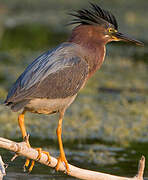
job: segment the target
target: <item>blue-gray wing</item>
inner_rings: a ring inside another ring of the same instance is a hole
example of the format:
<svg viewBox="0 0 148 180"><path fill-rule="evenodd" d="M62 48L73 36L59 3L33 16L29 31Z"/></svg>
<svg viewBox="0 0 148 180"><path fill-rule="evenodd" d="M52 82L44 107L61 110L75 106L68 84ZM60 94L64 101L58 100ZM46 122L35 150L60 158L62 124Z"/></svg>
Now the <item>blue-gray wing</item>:
<svg viewBox="0 0 148 180"><path fill-rule="evenodd" d="M81 57L79 53L76 53L76 49L78 49L77 45L70 43L64 43L56 48L43 54L35 60L30 64L18 79L12 87L8 94L7 98L5 102L6 104L13 103L21 102L27 99L27 100L35 98L48 98L52 99L57 98L64 98L76 94L81 87L84 83L87 77L88 73L88 66L85 60Z"/></svg>

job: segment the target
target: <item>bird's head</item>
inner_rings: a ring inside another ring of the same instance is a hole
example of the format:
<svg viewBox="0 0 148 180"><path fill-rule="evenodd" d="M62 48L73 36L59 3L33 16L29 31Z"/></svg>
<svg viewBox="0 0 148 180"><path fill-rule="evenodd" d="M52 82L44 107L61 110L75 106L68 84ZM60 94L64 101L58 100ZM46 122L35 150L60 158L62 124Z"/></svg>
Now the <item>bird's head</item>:
<svg viewBox="0 0 148 180"><path fill-rule="evenodd" d="M91 28L93 31L93 33L90 33L84 35L86 36L84 37L91 35L93 39L93 35L96 39L101 41L101 40L106 43L113 41L123 41L133 43L137 45L143 46L144 44L141 42L132 38L127 36L128 35L123 34L118 31L118 24L114 15L111 13L105 10L104 10L97 5L92 3L90 3L90 9L82 9L69 14L75 17L75 19L69 24L79 24L83 29L86 29L82 27L85 27L90 30ZM84 30L85 31L81 30L84 32L83 34L87 32Z"/></svg>

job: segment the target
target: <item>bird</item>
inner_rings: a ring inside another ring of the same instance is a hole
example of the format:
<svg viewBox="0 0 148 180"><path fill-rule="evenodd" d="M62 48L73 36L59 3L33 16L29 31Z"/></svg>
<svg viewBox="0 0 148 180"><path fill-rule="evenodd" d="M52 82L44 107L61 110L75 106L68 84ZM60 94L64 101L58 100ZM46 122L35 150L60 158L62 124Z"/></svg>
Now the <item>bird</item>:
<svg viewBox="0 0 148 180"><path fill-rule="evenodd" d="M28 147L31 147L25 125L24 120L24 114L27 112L51 115L49 114L58 113L59 117L57 131L57 135L60 152L56 167L57 172L62 162L65 166L67 173L69 173L69 167L64 150L62 139L62 123L65 112L70 105L75 99L79 91L84 87L86 83L101 66L105 57L107 43L114 41L123 41L135 44L143 47L143 43L128 36L118 31L118 24L114 15L110 12L101 8L98 4L90 3L88 8L74 11L69 13L73 18L69 24L74 25L71 35L67 40L56 47L43 53L30 64L18 78L9 91L5 101L5 105L10 107L13 112L22 111L18 117L18 124L19 124L23 139L27 143ZM48 161L50 162L50 154L38 148L38 158L41 158L41 152L45 153L48 157ZM28 171L31 171L34 165L33 161ZM29 163L29 159L27 159L25 165L27 168Z"/></svg>

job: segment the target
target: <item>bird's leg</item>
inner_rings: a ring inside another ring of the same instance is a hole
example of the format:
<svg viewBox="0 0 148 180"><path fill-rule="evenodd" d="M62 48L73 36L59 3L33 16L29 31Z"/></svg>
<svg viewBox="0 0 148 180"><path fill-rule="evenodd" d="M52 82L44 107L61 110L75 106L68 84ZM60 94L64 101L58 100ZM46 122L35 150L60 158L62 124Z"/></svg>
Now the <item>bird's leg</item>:
<svg viewBox="0 0 148 180"><path fill-rule="evenodd" d="M23 139L26 143L29 149L31 147L29 141L29 137L28 139L27 134L24 122L24 117L25 111L24 111L19 115L18 119L18 123L23 137ZM26 159L26 161L24 165L24 170L26 166L27 168L29 165L30 160L28 159Z"/></svg>
<svg viewBox="0 0 148 180"><path fill-rule="evenodd" d="M61 138L62 132L62 122L64 114L65 111L61 111L63 112L60 112L59 122L58 123L57 134L59 146L60 151L60 155L58 159L58 161L56 167L57 172L59 169L60 164L62 161L65 165L67 172L68 174L69 172L69 168L67 160L65 154L62 141L62 136Z"/></svg>
<svg viewBox="0 0 148 180"><path fill-rule="evenodd" d="M18 120L19 125L23 138L23 140L28 144L26 145L30 148L31 147L29 141L29 137L28 139L27 134L24 122L24 117L25 111L24 111L19 115Z"/></svg>
<svg viewBox="0 0 148 180"><path fill-rule="evenodd" d="M26 143L29 149L31 147L29 141L29 136L28 138L27 134L24 122L24 117L25 111L24 111L19 115L18 120L19 125L23 138L23 139ZM24 165L24 170L26 166L27 167L28 167L30 162L30 161L27 157L25 164Z"/></svg>
<svg viewBox="0 0 148 180"><path fill-rule="evenodd" d="M18 121L20 128L23 138L26 143L29 149L31 147L29 141L29 136L27 134L24 121L24 117L25 111L24 111L19 115L18 120ZM38 155L37 159L38 161L41 157L41 152L47 155L48 159L48 162L52 161L51 160L49 153L49 152L42 151L42 149L40 148L34 148L38 151ZM24 171L26 168L27 166L28 168L30 161L31 160L27 158L25 163L24 166ZM32 160L29 170L29 172L31 172L34 166L35 162L36 161Z"/></svg>

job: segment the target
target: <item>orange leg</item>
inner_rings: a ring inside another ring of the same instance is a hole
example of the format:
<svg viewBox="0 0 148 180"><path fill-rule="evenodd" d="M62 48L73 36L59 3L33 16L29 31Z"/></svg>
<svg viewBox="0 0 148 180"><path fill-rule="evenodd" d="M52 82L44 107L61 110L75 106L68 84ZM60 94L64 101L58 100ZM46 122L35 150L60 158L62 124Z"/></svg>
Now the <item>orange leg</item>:
<svg viewBox="0 0 148 180"><path fill-rule="evenodd" d="M24 122L24 117L25 111L24 111L19 115L18 120L19 125L23 138L24 140L26 136L27 137L27 134ZM26 138L26 142L28 147L31 147L28 139L29 138Z"/></svg>
<svg viewBox="0 0 148 180"><path fill-rule="evenodd" d="M62 132L62 122L64 114L65 111L61 111L63 112L60 112L59 122L58 123L57 134L59 146L60 151L60 155L58 159L58 161L56 167L57 172L59 169L60 163L64 163L68 174L69 172L69 168L67 160L65 154L62 141L62 136L61 138Z"/></svg>
<svg viewBox="0 0 148 180"><path fill-rule="evenodd" d="M26 139L27 135L27 134L24 122L24 117L25 111L24 111L19 115L18 120L18 121L20 128L23 138L26 142L29 149L31 147L29 141L27 137ZM37 152L38 150L38 155L37 159L38 161L41 157L41 152L47 155L48 159L48 162L52 161L51 160L49 153L49 152L42 151L41 148L36 148ZM26 159L26 160L24 167L24 171L25 169L25 168L29 166L30 160L31 159ZM29 169L29 172L31 172L34 166L35 162L33 159Z"/></svg>

